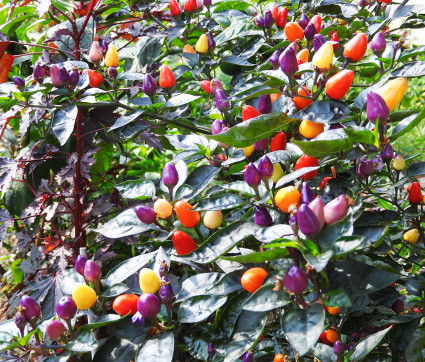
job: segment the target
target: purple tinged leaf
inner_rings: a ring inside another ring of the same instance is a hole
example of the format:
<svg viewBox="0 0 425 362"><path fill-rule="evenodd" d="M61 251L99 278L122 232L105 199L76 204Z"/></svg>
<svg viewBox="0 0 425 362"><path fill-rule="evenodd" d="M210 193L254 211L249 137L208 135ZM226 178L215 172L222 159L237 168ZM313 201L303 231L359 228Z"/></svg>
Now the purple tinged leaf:
<svg viewBox="0 0 425 362"><path fill-rule="evenodd" d="M382 126L388 118L390 113L388 106L382 97L378 94L370 90L367 94L367 104L366 106L367 116L370 122L375 123L379 118L379 122Z"/></svg>

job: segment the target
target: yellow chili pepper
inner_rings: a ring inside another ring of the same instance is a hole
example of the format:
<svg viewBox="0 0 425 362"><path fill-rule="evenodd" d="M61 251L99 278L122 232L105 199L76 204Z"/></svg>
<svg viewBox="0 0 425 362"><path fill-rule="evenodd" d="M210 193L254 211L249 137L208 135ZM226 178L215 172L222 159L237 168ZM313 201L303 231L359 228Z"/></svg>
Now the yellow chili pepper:
<svg viewBox="0 0 425 362"><path fill-rule="evenodd" d="M119 59L116 47L115 46L111 44L109 47L107 52L105 56L105 65L108 67L115 67L119 66Z"/></svg>
<svg viewBox="0 0 425 362"><path fill-rule="evenodd" d="M323 45L322 45L315 55L314 55L312 60L312 64L317 67L322 71L326 71L330 69L330 67L333 62L334 55L333 48L332 44L329 42L327 42Z"/></svg>
<svg viewBox="0 0 425 362"><path fill-rule="evenodd" d="M403 239L411 244L415 244L417 242L418 238L418 230L416 229L412 229L408 231L403 235Z"/></svg>
<svg viewBox="0 0 425 362"><path fill-rule="evenodd" d="M378 94L383 98L387 105L390 111L391 112L395 110L401 101L408 87L408 83L406 78L396 78L375 91Z"/></svg>
<svg viewBox="0 0 425 362"><path fill-rule="evenodd" d="M398 171L400 171L404 169L405 167L405 163L404 158L400 155L399 155L395 157L393 161L393 168Z"/></svg>
<svg viewBox="0 0 425 362"><path fill-rule="evenodd" d="M253 145L243 148L243 150L245 157L247 157L251 156L255 149Z"/></svg>
<svg viewBox="0 0 425 362"><path fill-rule="evenodd" d="M275 163L274 165L273 163L273 172L271 178L271 180L275 183L283 177L284 173L284 172L280 164L279 163Z"/></svg>
<svg viewBox="0 0 425 362"><path fill-rule="evenodd" d="M195 46L196 51L197 51L200 53L206 53L208 50L208 39L206 35L207 34L202 34L199 38Z"/></svg>

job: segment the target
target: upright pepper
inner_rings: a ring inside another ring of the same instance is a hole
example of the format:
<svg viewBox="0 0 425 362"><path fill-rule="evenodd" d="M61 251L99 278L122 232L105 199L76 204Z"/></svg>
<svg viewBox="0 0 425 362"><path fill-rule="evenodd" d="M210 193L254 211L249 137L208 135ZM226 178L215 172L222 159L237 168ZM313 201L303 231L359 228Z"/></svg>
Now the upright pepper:
<svg viewBox="0 0 425 362"><path fill-rule="evenodd" d="M176 0L171 0L169 1L169 5L170 11L172 16L177 16L177 15L181 14L182 11Z"/></svg>
<svg viewBox="0 0 425 362"><path fill-rule="evenodd" d="M413 204L418 204L423 201L423 196L421 190L421 186L419 182L413 182L409 187L408 189L409 193L409 201Z"/></svg>
<svg viewBox="0 0 425 362"><path fill-rule="evenodd" d="M406 78L396 78L375 91L375 93L379 94L384 100L388 107L390 112L394 111L397 107L401 101L408 87L408 83Z"/></svg>
<svg viewBox="0 0 425 362"><path fill-rule="evenodd" d="M164 64L164 65L161 66L160 70L159 83L162 88L173 88L176 83L175 77L174 76L172 72L168 66Z"/></svg>
<svg viewBox="0 0 425 362"><path fill-rule="evenodd" d="M298 23L292 22L290 22L285 25L285 30L284 28L285 35L290 42L293 42L297 40L302 40L304 36L304 30L302 29Z"/></svg>
<svg viewBox="0 0 425 362"><path fill-rule="evenodd" d="M109 47L107 52L105 56L105 65L108 67L115 67L119 66L119 60L118 53L116 48L112 43Z"/></svg>
<svg viewBox="0 0 425 362"><path fill-rule="evenodd" d="M333 99L339 99L343 98L348 91L352 84L354 76L354 72L351 70L344 70L332 76L326 83L325 88L327 95Z"/></svg>
<svg viewBox="0 0 425 362"><path fill-rule="evenodd" d="M326 42L315 54L313 57L312 61L312 65L318 68L319 68L319 70L323 72L329 70L332 63L333 63L333 59L334 55L332 44L330 42Z"/></svg>
<svg viewBox="0 0 425 362"><path fill-rule="evenodd" d="M185 53L196 54L196 53L192 46L188 44L186 44L183 48L182 53Z"/></svg>
<svg viewBox="0 0 425 362"><path fill-rule="evenodd" d="M200 53L206 53L208 50L208 39L206 34L202 34L199 38L195 46L196 51Z"/></svg>
<svg viewBox="0 0 425 362"><path fill-rule="evenodd" d="M367 48L367 37L365 33L359 33L346 44L344 48L344 56L352 61L356 62L362 59L366 52Z"/></svg>

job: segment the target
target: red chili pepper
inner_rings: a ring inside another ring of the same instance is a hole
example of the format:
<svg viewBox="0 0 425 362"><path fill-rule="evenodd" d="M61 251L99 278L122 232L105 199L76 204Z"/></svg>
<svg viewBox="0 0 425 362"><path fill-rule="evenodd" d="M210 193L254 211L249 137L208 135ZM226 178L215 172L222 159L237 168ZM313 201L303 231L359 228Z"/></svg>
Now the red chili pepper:
<svg viewBox="0 0 425 362"><path fill-rule="evenodd" d="M285 150L286 148L287 142L287 138L284 132L280 131L282 132L278 132L273 138L270 144L270 150L271 152L281 150Z"/></svg>
<svg viewBox="0 0 425 362"><path fill-rule="evenodd" d="M182 11L176 0L171 0L169 1L169 5L170 11L172 16L177 16L177 15L181 14Z"/></svg>
<svg viewBox="0 0 425 362"><path fill-rule="evenodd" d="M276 23L279 28L284 28L287 22L288 11L287 7L284 7L280 12L277 20Z"/></svg>
<svg viewBox="0 0 425 362"><path fill-rule="evenodd" d="M418 204L423 201L423 196L421 191L421 187L419 182L413 182L409 187L408 189L409 193L409 201L414 204Z"/></svg>

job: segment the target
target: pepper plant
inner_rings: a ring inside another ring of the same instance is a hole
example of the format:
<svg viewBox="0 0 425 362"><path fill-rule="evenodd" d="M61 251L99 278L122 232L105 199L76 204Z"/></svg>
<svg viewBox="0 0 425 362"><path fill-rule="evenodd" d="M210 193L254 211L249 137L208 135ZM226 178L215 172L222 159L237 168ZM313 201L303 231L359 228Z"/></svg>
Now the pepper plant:
<svg viewBox="0 0 425 362"><path fill-rule="evenodd" d="M421 179L425 172L425 163L415 161L416 154L399 155L392 142L414 130L425 117L423 104L405 108L405 100L416 96L415 79L425 75L424 47L410 45L410 29L425 27L425 8L406 1L229 1L122 1L14 0L0 3L0 136L2 143L0 162L0 235L6 252L2 258L2 293L7 309L0 327L1 359L25 361L270 361L422 361L425 346L424 305L425 216ZM404 19L397 28L393 20Z"/></svg>

